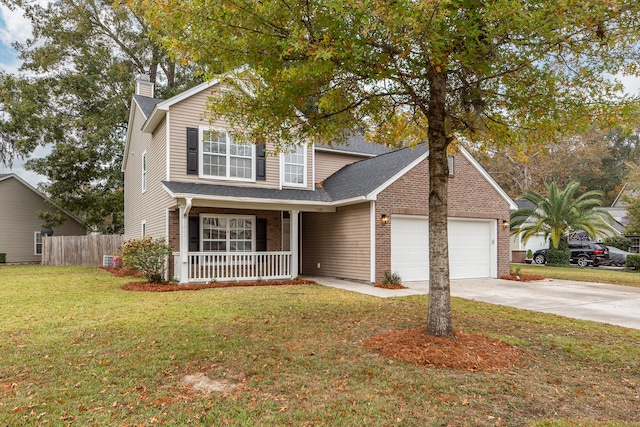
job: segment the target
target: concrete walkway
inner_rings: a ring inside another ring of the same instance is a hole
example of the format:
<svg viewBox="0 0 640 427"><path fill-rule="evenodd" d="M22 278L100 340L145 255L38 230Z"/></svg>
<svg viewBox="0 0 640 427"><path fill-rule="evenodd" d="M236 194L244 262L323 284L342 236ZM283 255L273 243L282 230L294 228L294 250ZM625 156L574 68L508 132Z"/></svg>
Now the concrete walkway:
<svg viewBox="0 0 640 427"><path fill-rule="evenodd" d="M640 329L640 288L595 283L550 279L533 282L518 282L499 279L465 279L451 281L451 295L457 297L500 305L559 315L579 319L588 320L631 328ZM345 280L321 277L307 277L320 284L346 290L384 298L428 294L428 282L415 282L403 283L408 289L394 290L376 288L371 285Z"/></svg>

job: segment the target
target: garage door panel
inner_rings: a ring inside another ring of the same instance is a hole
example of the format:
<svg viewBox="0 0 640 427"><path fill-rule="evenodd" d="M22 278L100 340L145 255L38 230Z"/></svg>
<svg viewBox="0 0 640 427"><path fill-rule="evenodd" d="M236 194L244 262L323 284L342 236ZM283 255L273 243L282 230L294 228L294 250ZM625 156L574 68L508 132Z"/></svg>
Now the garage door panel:
<svg viewBox="0 0 640 427"><path fill-rule="evenodd" d="M399 274L402 280L409 281L425 280L429 275L428 252L429 254L428 233L428 220L423 217L399 217L394 217L391 223L391 258L392 272Z"/></svg>
<svg viewBox="0 0 640 427"><path fill-rule="evenodd" d="M456 279L469 278L490 277L491 273L491 223L487 221L479 221L450 219L448 228L449 234L450 273L451 277Z"/></svg>
<svg viewBox="0 0 640 427"><path fill-rule="evenodd" d="M448 219L450 277L454 279L487 277L491 277L491 266L492 258L491 243L492 226L496 227L491 221L476 220ZM391 261L392 271L397 273L406 281L429 280L429 260L428 217L407 217L395 216L391 222Z"/></svg>

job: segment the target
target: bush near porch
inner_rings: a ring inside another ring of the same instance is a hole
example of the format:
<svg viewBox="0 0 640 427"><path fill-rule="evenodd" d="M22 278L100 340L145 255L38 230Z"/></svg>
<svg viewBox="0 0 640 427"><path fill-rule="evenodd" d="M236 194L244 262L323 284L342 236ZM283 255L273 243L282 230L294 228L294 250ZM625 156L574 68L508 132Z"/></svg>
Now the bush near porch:
<svg viewBox="0 0 640 427"><path fill-rule="evenodd" d="M98 269L71 267L3 266L0 287L5 315L0 318L0 425L221 425L418 425L637 426L640 366L639 331L453 298L454 323L457 328L498 338L520 348L524 354L523 365L503 372L476 372L442 369L388 360L360 345L365 338L390 330L420 327L425 321L427 296L387 300L315 285L274 287L209 289L195 292L146 293L126 292L119 288L132 278L118 278ZM187 375L203 375L237 389L210 394L199 392L180 382Z"/></svg>

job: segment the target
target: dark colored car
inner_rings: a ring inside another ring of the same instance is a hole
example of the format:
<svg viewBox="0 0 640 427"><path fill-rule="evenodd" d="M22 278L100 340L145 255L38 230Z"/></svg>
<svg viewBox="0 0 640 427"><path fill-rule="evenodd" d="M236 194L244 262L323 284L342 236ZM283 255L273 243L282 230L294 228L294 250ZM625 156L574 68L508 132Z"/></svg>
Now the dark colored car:
<svg viewBox="0 0 640 427"><path fill-rule="evenodd" d="M603 244L590 241L569 241L568 245L571 252L570 262L577 264L582 267L589 265L596 266L607 263L609 256L609 248ZM533 253L533 262L537 264L546 264L546 254L548 249L541 249Z"/></svg>

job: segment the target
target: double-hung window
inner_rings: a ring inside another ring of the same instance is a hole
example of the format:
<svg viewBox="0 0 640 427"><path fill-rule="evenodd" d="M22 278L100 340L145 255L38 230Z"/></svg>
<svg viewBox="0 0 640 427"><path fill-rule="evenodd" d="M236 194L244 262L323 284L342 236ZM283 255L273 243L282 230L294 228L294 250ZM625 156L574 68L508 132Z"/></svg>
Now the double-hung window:
<svg viewBox="0 0 640 427"><path fill-rule="evenodd" d="M42 236L41 232L36 231L35 233L34 231L34 254L37 255L41 255L42 253Z"/></svg>
<svg viewBox="0 0 640 427"><path fill-rule="evenodd" d="M223 130L219 130L207 128L201 128L201 142L202 146L201 155L201 176L211 178L250 181L255 179L254 172L255 171L254 148L253 144L240 144L234 142L233 133Z"/></svg>
<svg viewBox="0 0 640 427"><path fill-rule="evenodd" d="M306 186L306 163L307 151L305 144L287 148L283 154L282 163L282 184L288 186Z"/></svg>
<svg viewBox="0 0 640 427"><path fill-rule="evenodd" d="M207 251L220 252L253 252L255 247L255 217L251 216L221 215L201 215L201 250L207 252Z"/></svg>

